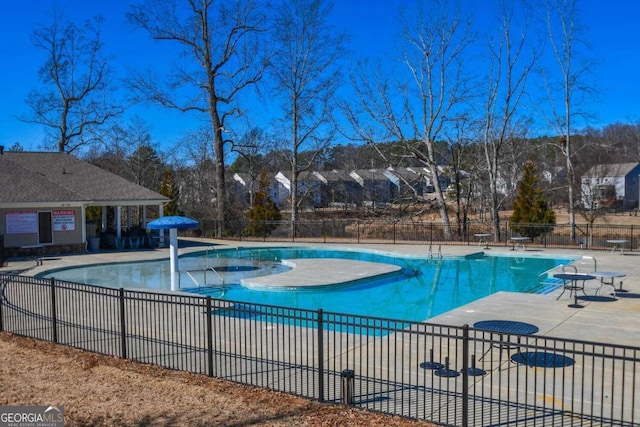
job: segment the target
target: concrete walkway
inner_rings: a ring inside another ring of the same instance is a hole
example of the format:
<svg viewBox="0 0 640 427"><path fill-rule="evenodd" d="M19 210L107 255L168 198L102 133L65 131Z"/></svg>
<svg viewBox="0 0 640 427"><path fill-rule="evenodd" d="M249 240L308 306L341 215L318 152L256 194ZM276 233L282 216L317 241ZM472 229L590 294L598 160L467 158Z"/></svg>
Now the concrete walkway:
<svg viewBox="0 0 640 427"><path fill-rule="evenodd" d="M504 256L589 256L578 266L582 272L591 271L594 257L599 271L614 271L627 273L617 299L610 297L605 286L599 296L594 296L600 282L596 280L586 283L587 298L580 294L579 303L583 308L568 307L574 301L567 291L559 300L560 289L546 295L500 292L427 320L428 322L454 326L471 325L480 320L516 320L537 325L540 335L623 345L640 346L640 252L621 252L533 248L513 251L510 247L491 247L488 251L479 246L442 246L442 256L462 256L483 251ZM381 264L354 261L325 259L321 260L294 260L292 272L279 275L277 282L285 286L320 285L353 281L379 275L392 274L393 270ZM10 259L0 271L31 275L56 268L101 263L169 258L168 249L130 251L46 257L39 266L33 259ZM304 246L372 250L418 257L427 257L428 248L422 245L406 245L372 244L362 245L314 244L287 244L287 246ZM203 250L213 245L218 248L282 246L282 244L219 241L203 239L181 239L179 253L184 254ZM251 279L257 285L267 286L276 282L274 275ZM616 280L616 291L620 286Z"/></svg>

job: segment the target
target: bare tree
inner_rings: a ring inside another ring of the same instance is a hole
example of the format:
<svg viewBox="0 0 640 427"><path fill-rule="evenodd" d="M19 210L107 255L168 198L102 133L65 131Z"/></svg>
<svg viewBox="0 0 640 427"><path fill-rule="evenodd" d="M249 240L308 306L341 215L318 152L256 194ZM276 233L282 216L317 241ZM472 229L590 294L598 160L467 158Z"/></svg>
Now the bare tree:
<svg viewBox="0 0 640 427"><path fill-rule="evenodd" d="M471 94L468 85L469 81L464 73L464 53L476 37L471 30L471 20L457 5L453 6L447 1L428 2L430 8L426 7L424 1L418 4L416 10L404 14L402 31L404 42L403 51L403 61L411 77L411 82L407 88L404 103L414 140L418 141L424 150L412 149L412 152L430 171L446 239L451 239L451 230L444 192L440 182L439 162L436 145L448 123L447 117L456 114L456 110L468 102Z"/></svg>
<svg viewBox="0 0 640 427"><path fill-rule="evenodd" d="M445 1L421 1L409 10L401 10L401 62L406 73L396 78L397 83L393 83L388 71L379 65L372 68L367 75L364 65L350 77L357 93L359 111L347 107L347 116L360 136L366 140L376 140L370 136L375 130L364 124L367 119L372 120L386 132L385 139L395 139L404 145L404 150L422 163L430 172L431 183L435 190L436 198L446 239L451 239L451 228L443 189L441 185L439 167L442 161L437 151L437 143L448 123L447 116L457 114L456 110L469 100L468 80L463 72L463 56L474 38L471 28L471 23L458 6Z"/></svg>
<svg viewBox="0 0 640 427"><path fill-rule="evenodd" d="M132 118L127 130L127 141L131 152L127 157L128 166L134 182L138 184L158 192L165 172L167 167L162 154L157 152L156 148L157 144L152 139L149 127L141 118L136 116Z"/></svg>
<svg viewBox="0 0 640 427"><path fill-rule="evenodd" d="M133 6L127 16L130 22L146 31L153 39L173 42L182 49L182 53L165 85L159 83L149 74L135 73L131 79L131 87L139 100L146 100L168 108L184 112L196 111L207 115L213 136L216 171L216 237L221 237L224 229L226 207L225 166L225 145L229 142L224 135L229 118L243 114L236 102L239 93L258 82L263 76L265 62L261 60L260 37L266 26L266 19L261 10L262 3L256 0L190 0L186 1L170 0L148 0L142 4Z"/></svg>
<svg viewBox="0 0 640 427"><path fill-rule="evenodd" d="M215 217L215 208L214 204L216 191L215 167L212 152L211 154L212 138L209 129L204 128L185 136L179 143L175 152L180 156L175 159L176 180L180 183L180 205L186 215L204 220Z"/></svg>
<svg viewBox="0 0 640 427"><path fill-rule="evenodd" d="M233 163L243 165L243 171L246 171L249 176L249 182L246 183L249 191L249 206L253 206L254 202L254 198L260 182L260 177L269 163L269 159L265 156L269 142L265 133L262 129L254 127L243 134L234 146L234 151L238 153L241 157Z"/></svg>
<svg viewBox="0 0 640 427"><path fill-rule="evenodd" d="M88 153L86 157L99 166L147 188L157 191L160 185L164 171L166 166L164 156L156 151L157 144L153 141L148 124L138 116L133 116L126 123L119 120L101 129L97 136L102 145L101 151L96 144Z"/></svg>
<svg viewBox="0 0 640 427"><path fill-rule="evenodd" d="M619 202L616 197L615 182L610 178L620 173L613 164L597 164L581 175L581 199L578 205L577 210L581 217L588 223L587 246L593 246L593 239L594 223L600 218L606 217L607 209L617 207Z"/></svg>
<svg viewBox="0 0 640 427"><path fill-rule="evenodd" d="M546 0L546 21L549 40L557 67L557 79L546 77L549 100L551 110L550 119L553 127L561 138L558 142L554 144L564 157L567 177L567 197L571 238L575 240L574 224L575 226L576 190L576 177L573 160L574 150L572 144L572 134L574 130L574 119L580 116L586 116L586 112L580 109L581 100L595 90L586 84L586 78L594 65L581 54L580 47L587 46L581 35L585 28L578 22L579 13L576 0Z"/></svg>
<svg viewBox="0 0 640 427"><path fill-rule="evenodd" d="M290 148L287 152L291 170L291 227L294 234L299 204L298 179L300 173L310 168L316 158L331 142L335 133L333 123L331 102L340 83L340 72L338 60L344 55L345 35L329 25L333 4L322 0L284 0L278 5L273 33L275 49L270 70L279 97L284 101L285 121L289 130L284 132ZM303 160L298 154L303 150L315 154Z"/></svg>
<svg viewBox="0 0 640 427"><path fill-rule="evenodd" d="M523 98L526 93L527 80L537 60L538 56L535 49L528 49L528 34L530 11L525 1L516 2L496 0L497 19L496 32L490 36L488 43L489 74L486 80L486 88L484 106L484 129L482 138L489 186L491 218L495 242L500 240L500 213L502 196L498 187L499 182L508 178L505 172L505 148L510 141L517 140L522 136L522 127L518 125L517 115Z"/></svg>
<svg viewBox="0 0 640 427"><path fill-rule="evenodd" d="M449 154L451 161L451 169L457 231L460 236L467 232L468 216L474 196L474 183L479 184L480 178L478 171L482 159L470 152L473 145L480 139L478 135L479 124L469 118L467 114L462 114L452 119L455 126L446 131Z"/></svg>
<svg viewBox="0 0 640 427"><path fill-rule="evenodd" d="M44 125L51 142L55 142L58 151L70 153L93 141L92 132L112 118L120 115L123 111L122 107L114 104L112 100L112 75L107 57L103 56L103 46L101 36L101 18L97 17L80 27L73 23L67 22L59 12L54 12L51 24L41 26L35 30L32 36L34 46L46 53L47 59L38 72L44 88L31 91L25 100L31 112L20 118L24 122Z"/></svg>
<svg viewBox="0 0 640 427"><path fill-rule="evenodd" d="M606 147L611 157L608 162L615 163L616 159L625 158L635 162L640 161L640 123L615 123L605 126L602 130L599 144L597 145Z"/></svg>

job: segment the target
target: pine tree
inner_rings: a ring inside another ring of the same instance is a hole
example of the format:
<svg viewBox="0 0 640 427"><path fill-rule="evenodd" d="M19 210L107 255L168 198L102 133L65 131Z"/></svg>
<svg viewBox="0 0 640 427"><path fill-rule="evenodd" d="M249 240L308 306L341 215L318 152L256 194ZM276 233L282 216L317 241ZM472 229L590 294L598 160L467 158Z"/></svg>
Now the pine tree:
<svg viewBox="0 0 640 427"><path fill-rule="evenodd" d="M281 218L281 213L275 204L270 198L268 192L268 186L269 184L266 172L263 170L260 175L259 186L254 196L253 205L248 212L248 216L250 223L248 229L249 235L257 235L265 236L269 234L275 229L277 225L267 221L279 221Z"/></svg>
<svg viewBox="0 0 640 427"><path fill-rule="evenodd" d="M526 161L524 168L524 174L518 185L518 191L514 203L514 210L509 222L519 225L511 226L512 231L533 239L538 236L551 229L550 225L554 225L556 221L554 211L549 208L541 187L536 164L532 161Z"/></svg>
<svg viewBox="0 0 640 427"><path fill-rule="evenodd" d="M159 193L171 200L164 206L164 215L169 216L178 216L183 215L181 211L178 206L179 195L179 191L174 179L173 173L172 169L168 169L164 171L162 183Z"/></svg>

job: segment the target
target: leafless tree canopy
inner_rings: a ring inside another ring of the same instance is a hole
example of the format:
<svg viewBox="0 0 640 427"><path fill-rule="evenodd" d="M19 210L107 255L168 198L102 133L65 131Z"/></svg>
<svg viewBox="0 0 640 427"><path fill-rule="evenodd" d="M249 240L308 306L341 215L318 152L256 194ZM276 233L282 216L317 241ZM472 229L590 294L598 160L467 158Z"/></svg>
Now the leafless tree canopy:
<svg viewBox="0 0 640 427"><path fill-rule="evenodd" d="M502 207L502 197L498 187L500 178L507 178L507 184L514 185L519 178L520 167L526 159L527 151L513 146L516 141L522 141L526 136L527 127L522 110L522 103L527 91L527 83L536 65L539 54L530 39L529 28L532 15L527 3L522 1L500 1L496 9L495 24L495 31L489 33L487 44L488 60L488 73L483 97L485 106L482 138L489 188L489 196L494 239L500 241L500 219L499 212ZM516 191L514 186L508 193Z"/></svg>
<svg viewBox="0 0 640 427"><path fill-rule="evenodd" d="M574 120L579 116L585 117L589 114L581 106L583 99L593 93L594 88L589 86L586 79L593 65L585 55L583 48L587 46L582 36L584 29L579 21L578 1L574 0L547 0L546 5L548 38L554 59L557 66L545 73L550 109L549 121L556 131L563 138L554 145L564 156L567 175L567 203L569 211L569 224L575 224L575 209L578 201L575 195L576 191L576 176L574 168L574 149L572 145L572 134L574 130Z"/></svg>
<svg viewBox="0 0 640 427"><path fill-rule="evenodd" d="M130 86L137 100L144 100L169 108L185 112L194 111L207 114L213 136L216 171L217 238L221 236L224 225L226 207L225 178L225 145L227 141L224 136L228 119L242 114L240 107L235 103L238 93L261 80L266 62L260 60L262 51L259 36L266 30L266 18L261 9L263 3L252 0L188 0L188 7L178 0L149 0L141 4L132 6L127 16L130 22L146 31L153 39L172 42L180 49L181 55L175 59L173 72L161 83L153 74L135 72L130 79Z"/></svg>
<svg viewBox="0 0 640 427"><path fill-rule="evenodd" d="M93 133L97 128L123 112L122 107L114 104L112 97L112 75L108 58L103 55L103 47L101 37L101 18L95 18L80 26L66 21L60 13L54 12L52 22L41 26L34 31L32 39L35 47L45 53L46 59L39 72L42 87L32 91L25 100L31 112L20 118L26 122L42 125L46 128L49 141L57 145L57 150L61 152L72 152L93 141Z"/></svg>
<svg viewBox="0 0 640 427"><path fill-rule="evenodd" d="M275 50L271 60L270 72L277 98L281 100L284 109L282 140L288 142L289 150L285 151L291 168L291 221L295 222L299 203L297 186L299 173L307 169L314 163L315 159L333 140L335 134L331 102L335 102L334 95L341 82L341 75L339 71L339 61L344 54L345 36L328 23L332 7L330 3L320 0L286 0L280 2L277 8L273 32ZM314 154L302 162L299 154L303 148Z"/></svg>

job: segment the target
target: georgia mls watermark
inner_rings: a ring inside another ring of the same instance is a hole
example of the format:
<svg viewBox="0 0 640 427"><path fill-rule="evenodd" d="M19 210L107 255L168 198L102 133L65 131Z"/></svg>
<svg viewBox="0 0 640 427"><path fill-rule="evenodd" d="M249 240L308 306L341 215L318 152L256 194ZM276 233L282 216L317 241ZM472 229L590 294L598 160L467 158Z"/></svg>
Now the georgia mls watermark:
<svg viewBox="0 0 640 427"><path fill-rule="evenodd" d="M64 406L0 406L0 427L64 427Z"/></svg>

